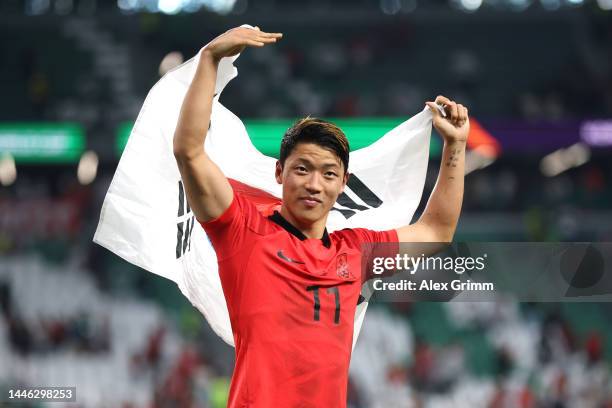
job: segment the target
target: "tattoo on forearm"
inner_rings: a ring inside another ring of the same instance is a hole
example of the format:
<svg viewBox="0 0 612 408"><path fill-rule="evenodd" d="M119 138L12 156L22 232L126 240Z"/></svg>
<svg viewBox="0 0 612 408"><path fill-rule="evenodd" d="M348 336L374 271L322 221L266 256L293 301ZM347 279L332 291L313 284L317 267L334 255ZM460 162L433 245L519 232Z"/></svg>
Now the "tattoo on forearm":
<svg viewBox="0 0 612 408"><path fill-rule="evenodd" d="M451 149L450 151L450 155L445 163L447 167L457 167L457 164L459 160L459 156L461 152L461 149Z"/></svg>

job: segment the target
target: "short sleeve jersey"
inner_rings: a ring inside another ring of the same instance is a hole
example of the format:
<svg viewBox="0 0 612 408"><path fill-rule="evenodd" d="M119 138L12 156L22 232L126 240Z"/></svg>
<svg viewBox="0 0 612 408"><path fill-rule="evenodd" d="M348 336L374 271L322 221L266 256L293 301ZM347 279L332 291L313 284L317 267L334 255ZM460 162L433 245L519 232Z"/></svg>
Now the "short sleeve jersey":
<svg viewBox="0 0 612 408"><path fill-rule="evenodd" d="M398 242L395 230L378 232L365 229L347 229L325 234L322 239L308 239L277 212L268 217L261 214L252 202L236 193L230 207L217 219L201 223L207 234L217 255L221 282L229 313L235 343L236 361L230 388L228 407L346 407L348 371L352 347L354 316L361 289L361 249L363 243Z"/></svg>

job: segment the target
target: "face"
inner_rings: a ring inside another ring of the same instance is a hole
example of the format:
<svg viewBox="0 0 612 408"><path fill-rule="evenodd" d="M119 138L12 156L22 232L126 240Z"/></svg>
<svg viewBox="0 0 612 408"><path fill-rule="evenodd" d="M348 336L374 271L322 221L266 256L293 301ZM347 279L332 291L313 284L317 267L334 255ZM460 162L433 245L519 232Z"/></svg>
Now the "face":
<svg viewBox="0 0 612 408"><path fill-rule="evenodd" d="M344 190L348 177L344 171L344 167L339 157L333 152L312 143L299 143L286 159L283 168L277 161L276 172L276 179L278 183L283 185L283 205L295 222L301 225L307 225L319 222L325 223L328 214L340 193Z"/></svg>

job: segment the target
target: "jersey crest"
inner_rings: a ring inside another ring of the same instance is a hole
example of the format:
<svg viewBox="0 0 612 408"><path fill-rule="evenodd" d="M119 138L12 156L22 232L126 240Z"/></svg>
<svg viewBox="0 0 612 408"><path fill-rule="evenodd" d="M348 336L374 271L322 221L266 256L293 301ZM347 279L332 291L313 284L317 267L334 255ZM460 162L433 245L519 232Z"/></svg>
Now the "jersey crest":
<svg viewBox="0 0 612 408"><path fill-rule="evenodd" d="M337 276L347 279L351 276L349 270L349 266L347 258L347 254L343 253L344 254L340 254L337 258L336 269Z"/></svg>

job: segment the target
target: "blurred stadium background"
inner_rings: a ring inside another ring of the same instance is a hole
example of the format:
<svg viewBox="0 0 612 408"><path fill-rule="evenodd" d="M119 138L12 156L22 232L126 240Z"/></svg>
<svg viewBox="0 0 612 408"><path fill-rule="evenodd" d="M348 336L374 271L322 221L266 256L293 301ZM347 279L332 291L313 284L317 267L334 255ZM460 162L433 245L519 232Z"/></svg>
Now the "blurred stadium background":
<svg viewBox="0 0 612 408"><path fill-rule="evenodd" d="M129 131L148 90L163 72L194 55L201 46L226 29L245 23L286 34L278 45L244 53L237 62L240 76L224 91L220 101L245 121L257 147L272 156L288 121L304 115L341 118L354 147L362 146L419 110L440 93L467 104L476 124L470 148L464 207L456 239L484 241L612 241L612 203L610 148L612 141L612 0L603 0L127 0L1 0L0 5L0 301L0 387L5 394L8 385L76 385L79 407L225 407L234 351L222 343L172 282L138 269L91 242L103 200ZM502 297L492 303L452 303L378 304L372 305L352 360L349 407L612 407L612 306L600 303L526 304ZM424 197L428 196L438 171L440 142L432 143L429 175Z"/></svg>

